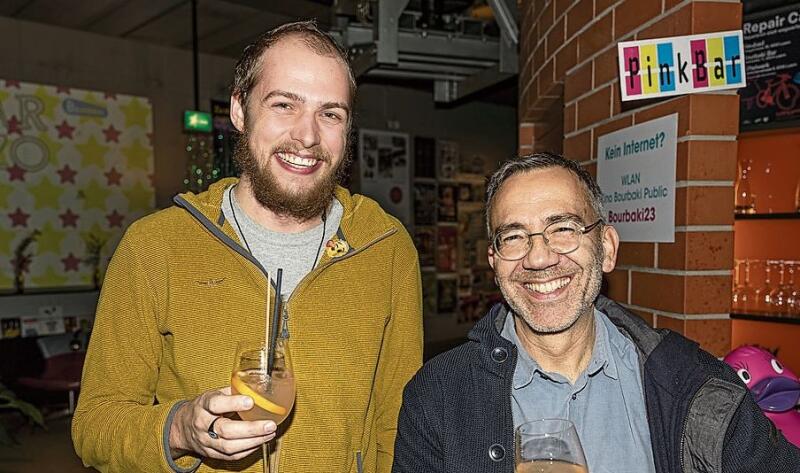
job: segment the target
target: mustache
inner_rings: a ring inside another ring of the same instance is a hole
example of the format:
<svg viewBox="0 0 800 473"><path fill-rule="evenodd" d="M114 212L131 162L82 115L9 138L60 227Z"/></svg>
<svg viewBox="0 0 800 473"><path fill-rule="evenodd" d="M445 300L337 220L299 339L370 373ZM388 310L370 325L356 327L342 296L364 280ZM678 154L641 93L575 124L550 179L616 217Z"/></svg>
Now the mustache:
<svg viewBox="0 0 800 473"><path fill-rule="evenodd" d="M297 145L289 142L285 142L274 146L269 154L284 153L300 154L301 148ZM322 149L318 144L306 150L312 153L313 158L330 164L332 158L331 154Z"/></svg>

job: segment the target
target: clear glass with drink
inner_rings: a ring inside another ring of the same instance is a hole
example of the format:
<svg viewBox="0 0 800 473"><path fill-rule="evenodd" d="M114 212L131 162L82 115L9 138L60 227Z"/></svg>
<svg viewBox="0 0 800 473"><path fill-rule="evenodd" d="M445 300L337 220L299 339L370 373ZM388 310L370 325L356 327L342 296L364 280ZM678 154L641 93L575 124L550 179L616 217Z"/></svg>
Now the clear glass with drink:
<svg viewBox="0 0 800 473"><path fill-rule="evenodd" d="M521 424L515 431L516 448L515 459L515 473L588 473L586 459L577 432L573 423L564 419L544 419Z"/></svg>
<svg viewBox="0 0 800 473"><path fill-rule="evenodd" d="M294 375L288 341L279 338L275 347L274 359L271 374L269 372L269 351L263 341L243 341L238 343L231 379L231 394L246 395L252 398L254 404L250 410L237 412L243 420L272 420L278 426L289 416L294 404L296 391ZM268 471L269 448L265 445L263 449L264 463L264 470Z"/></svg>

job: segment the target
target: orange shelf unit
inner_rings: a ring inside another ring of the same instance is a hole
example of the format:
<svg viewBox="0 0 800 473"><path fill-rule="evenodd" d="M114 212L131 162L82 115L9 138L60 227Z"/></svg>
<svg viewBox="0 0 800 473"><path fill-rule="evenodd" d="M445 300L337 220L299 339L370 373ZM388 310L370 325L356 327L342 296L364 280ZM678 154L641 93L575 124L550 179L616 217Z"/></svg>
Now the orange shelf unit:
<svg viewBox="0 0 800 473"><path fill-rule="evenodd" d="M755 195L756 212L760 214L773 213L791 214L797 212L796 192L800 178L800 128L740 134L738 144L738 159L740 163L750 159L751 167L749 175L751 193ZM736 220L734 227L734 254L736 259L759 259L800 260L800 218L793 219L788 216L784 219ZM778 349L778 358L795 372L800 374L800 324L782 321L769 321L734 319L731 324L731 349L747 344L759 345L770 350ZM751 274L751 286L763 285L763 274ZM800 274L795 274L796 281L800 284Z"/></svg>

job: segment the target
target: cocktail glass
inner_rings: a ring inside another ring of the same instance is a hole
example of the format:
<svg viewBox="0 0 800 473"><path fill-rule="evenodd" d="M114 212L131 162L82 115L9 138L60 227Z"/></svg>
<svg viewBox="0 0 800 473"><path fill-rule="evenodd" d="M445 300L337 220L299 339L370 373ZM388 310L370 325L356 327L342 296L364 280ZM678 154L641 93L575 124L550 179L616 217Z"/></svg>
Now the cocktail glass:
<svg viewBox="0 0 800 473"><path fill-rule="evenodd" d="M287 340L279 339L275 347L275 358L271 373L269 373L268 360L269 352L263 341L239 341L231 379L231 390L233 394L247 395L252 398L254 405L250 410L237 412L243 420L272 420L278 426L289 416L294 404L296 390L294 374ZM269 444L263 444L262 451L265 472L269 471Z"/></svg>

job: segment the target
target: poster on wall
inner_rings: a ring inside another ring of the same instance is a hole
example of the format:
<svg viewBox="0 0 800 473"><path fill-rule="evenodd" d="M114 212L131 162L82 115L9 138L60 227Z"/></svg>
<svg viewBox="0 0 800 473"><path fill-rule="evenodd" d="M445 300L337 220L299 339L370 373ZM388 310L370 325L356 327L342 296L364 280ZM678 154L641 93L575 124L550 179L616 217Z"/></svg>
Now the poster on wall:
<svg viewBox="0 0 800 473"><path fill-rule="evenodd" d="M147 98L0 79L0 217L4 222L0 227L0 291L10 292L30 289L97 286L109 259L124 231L131 222L152 211L155 206L151 103Z"/></svg>
<svg viewBox="0 0 800 473"><path fill-rule="evenodd" d="M654 98L692 93L739 88L745 86L745 64L742 31L727 31L714 33L623 42L618 43L618 53L621 100L625 101Z"/></svg>
<svg viewBox="0 0 800 473"><path fill-rule="evenodd" d="M630 127L599 137L597 161L597 181L603 193L604 220L617 229L621 241L634 242L674 242L676 160L678 114L667 116Z"/></svg>
<svg viewBox="0 0 800 473"><path fill-rule="evenodd" d="M437 140L436 144L437 160L437 178L446 180L455 179L459 169L460 152L458 143L453 141L445 140Z"/></svg>
<svg viewBox="0 0 800 473"><path fill-rule="evenodd" d="M744 48L748 64L747 73L747 86L740 91L740 126L744 129L772 128L782 126L796 126L800 117L800 4L746 16L743 23L744 41Z"/></svg>
<svg viewBox="0 0 800 473"><path fill-rule="evenodd" d="M409 135L401 133L362 129L359 132L359 161L361 173L361 192L365 195L375 199L382 207L386 211L397 218L406 225L410 225L411 198L409 190L410 183L409 160Z"/></svg>

